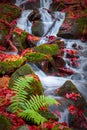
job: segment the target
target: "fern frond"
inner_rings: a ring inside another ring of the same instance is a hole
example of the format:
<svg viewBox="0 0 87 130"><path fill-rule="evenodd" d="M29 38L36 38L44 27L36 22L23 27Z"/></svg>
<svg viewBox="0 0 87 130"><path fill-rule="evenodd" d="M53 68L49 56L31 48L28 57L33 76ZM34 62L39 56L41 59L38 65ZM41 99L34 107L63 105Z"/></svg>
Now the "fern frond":
<svg viewBox="0 0 87 130"><path fill-rule="evenodd" d="M43 117L37 112L33 110L29 109L26 109L28 110L24 110L22 113L18 113L20 114L18 115L22 117L28 121L32 121L37 124L40 125L38 124L43 123L47 121L47 119Z"/></svg>
<svg viewBox="0 0 87 130"><path fill-rule="evenodd" d="M48 120L39 114L40 108L44 106L47 107L50 105L55 104L57 104L57 101L51 97L43 95L34 95L30 96L30 100L27 99L28 93L26 90L31 89L31 85L33 81L34 83L35 79L32 77L26 76L25 78L21 77L15 81L13 88L14 92L15 90L15 95L13 96L11 100L11 104L10 106L13 113L15 112L19 114L18 115L22 117L26 120L28 121L29 120L33 121L35 123L39 124L44 122ZM21 114L20 112L21 109Z"/></svg>
<svg viewBox="0 0 87 130"><path fill-rule="evenodd" d="M26 103L26 99L28 94L25 90L25 88L31 89L29 83L30 83L34 80L33 77L27 77L25 78L21 77L17 79L14 83L14 85L12 89L15 91L16 95L12 97L11 102L12 104L10 106L13 112L18 112L18 110L23 106L19 104L24 104L25 101Z"/></svg>
<svg viewBox="0 0 87 130"><path fill-rule="evenodd" d="M42 106L46 106L47 108L48 105L57 104L57 101L51 97L42 95L38 96L37 94L36 96L35 95L31 96L31 97L29 101L27 100L25 103L26 110L27 109L31 109L36 111L40 111L39 110Z"/></svg>

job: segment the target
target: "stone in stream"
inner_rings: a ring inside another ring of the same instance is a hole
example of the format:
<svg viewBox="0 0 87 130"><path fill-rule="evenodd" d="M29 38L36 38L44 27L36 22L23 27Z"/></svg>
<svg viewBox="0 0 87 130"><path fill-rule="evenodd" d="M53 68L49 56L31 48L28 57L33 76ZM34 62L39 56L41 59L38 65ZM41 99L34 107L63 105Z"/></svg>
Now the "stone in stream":
<svg viewBox="0 0 87 130"><path fill-rule="evenodd" d="M61 86L56 92L57 97L58 96L65 97L66 99L66 94L70 94L74 93L79 95L77 99L78 100L71 99L73 98L68 98L68 100L72 101L72 104L78 108L83 110L86 104L86 102L84 98L81 93L80 93L76 87L72 82L73 81L68 80L62 85L64 86Z"/></svg>
<svg viewBox="0 0 87 130"><path fill-rule="evenodd" d="M41 37L44 33L44 24L40 21L34 21L32 27L32 33L33 35Z"/></svg>
<svg viewBox="0 0 87 130"><path fill-rule="evenodd" d="M87 26L86 22L87 24L86 11L86 7L83 7L83 4L81 4L85 2L73 1L68 1L70 2L64 1L53 1L53 3L51 5L50 9L54 11L56 10L57 11L62 11L66 13L66 17L61 27L60 28L59 32L58 32L57 36L62 37L68 39L77 39L82 37L82 39L87 40Z"/></svg>
<svg viewBox="0 0 87 130"><path fill-rule="evenodd" d="M86 130L85 128L87 124L86 117L84 115L86 110L85 109L87 105L85 100L81 93L77 90L76 86L71 82L73 81L67 80L60 88L59 87L57 91L56 89L56 95L59 96L63 97L67 99L68 99L69 102L67 103L69 103L68 106L69 113L68 118L69 119L68 122L70 127L73 128L71 127L78 129L76 128L80 129L81 127L81 130L85 129Z"/></svg>
<svg viewBox="0 0 87 130"><path fill-rule="evenodd" d="M39 21L37 20L41 21L41 15L38 9L33 10L31 13L30 13L28 17L29 21L33 22L34 21Z"/></svg>

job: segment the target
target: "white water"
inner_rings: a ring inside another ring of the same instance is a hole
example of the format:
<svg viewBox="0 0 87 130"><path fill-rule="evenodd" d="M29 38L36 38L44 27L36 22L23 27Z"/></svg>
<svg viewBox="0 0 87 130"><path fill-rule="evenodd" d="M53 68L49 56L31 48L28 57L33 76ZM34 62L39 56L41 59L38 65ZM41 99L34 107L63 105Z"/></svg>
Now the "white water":
<svg viewBox="0 0 87 130"><path fill-rule="evenodd" d="M44 8L49 9L50 5L52 2L52 0L40 0L40 8Z"/></svg>
<svg viewBox="0 0 87 130"><path fill-rule="evenodd" d="M18 6L19 6L27 2L29 0L16 0L16 1L15 5Z"/></svg>
<svg viewBox="0 0 87 130"><path fill-rule="evenodd" d="M33 11L31 10L24 10L23 12L22 10L21 18L18 19L17 23L17 27L18 27L26 31L27 32L32 33L31 29L32 25L32 24L28 19L28 15Z"/></svg>

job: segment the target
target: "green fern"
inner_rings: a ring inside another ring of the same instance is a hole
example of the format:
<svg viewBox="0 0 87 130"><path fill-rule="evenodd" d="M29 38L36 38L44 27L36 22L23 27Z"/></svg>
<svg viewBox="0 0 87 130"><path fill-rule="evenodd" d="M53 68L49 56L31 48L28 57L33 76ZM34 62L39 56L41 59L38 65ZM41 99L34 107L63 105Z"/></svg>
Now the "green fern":
<svg viewBox="0 0 87 130"><path fill-rule="evenodd" d="M16 80L12 89L15 91L16 95L12 97L11 103L12 103L10 106L13 112L19 112L17 111L21 109L19 108L21 108L23 104L26 100L28 94L25 90L25 88L31 89L29 83L30 83L34 80L33 77L25 77L27 78L20 77L20 78Z"/></svg>
<svg viewBox="0 0 87 130"><path fill-rule="evenodd" d="M30 97L32 98L28 101L27 99L24 106L24 109L30 109L35 111L39 111L39 109L43 106L48 107L48 105L56 104L57 102L57 101L49 96L39 95L41 96L35 95L37 96L34 95Z"/></svg>
<svg viewBox="0 0 87 130"><path fill-rule="evenodd" d="M32 80L36 80L32 77L28 77L30 76L26 77L25 78L21 77L15 81L13 88L14 92L15 90L15 95L13 96L11 100L11 104L10 106L13 113L17 112L19 114L17 115L23 117L26 121L30 121L28 120L35 122L33 123L39 124L44 122L48 120L47 119L40 115L39 112L40 108L44 106L47 107L52 104L56 104L57 102L56 100L48 96L40 95L41 96L37 95L34 95L30 96L30 100L27 99L28 93L27 91L26 93L26 88L29 89L31 89L30 84L34 81Z"/></svg>
<svg viewBox="0 0 87 130"><path fill-rule="evenodd" d="M19 116L23 117L24 119L28 121L32 120L34 122L39 125L39 124L47 121L47 119L42 116L37 112L33 110L29 109L24 110L22 113L19 113Z"/></svg>

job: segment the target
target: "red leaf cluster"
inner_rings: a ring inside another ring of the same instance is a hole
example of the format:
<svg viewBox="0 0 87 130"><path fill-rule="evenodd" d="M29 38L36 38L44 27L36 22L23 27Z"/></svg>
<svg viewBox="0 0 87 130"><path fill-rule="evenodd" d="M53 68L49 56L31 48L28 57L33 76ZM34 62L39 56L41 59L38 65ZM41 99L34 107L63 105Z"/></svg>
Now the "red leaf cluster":
<svg viewBox="0 0 87 130"><path fill-rule="evenodd" d="M68 100L69 98L74 100L78 100L78 97L81 97L80 94L78 94L73 92L69 94L67 92L66 95L65 95Z"/></svg>

